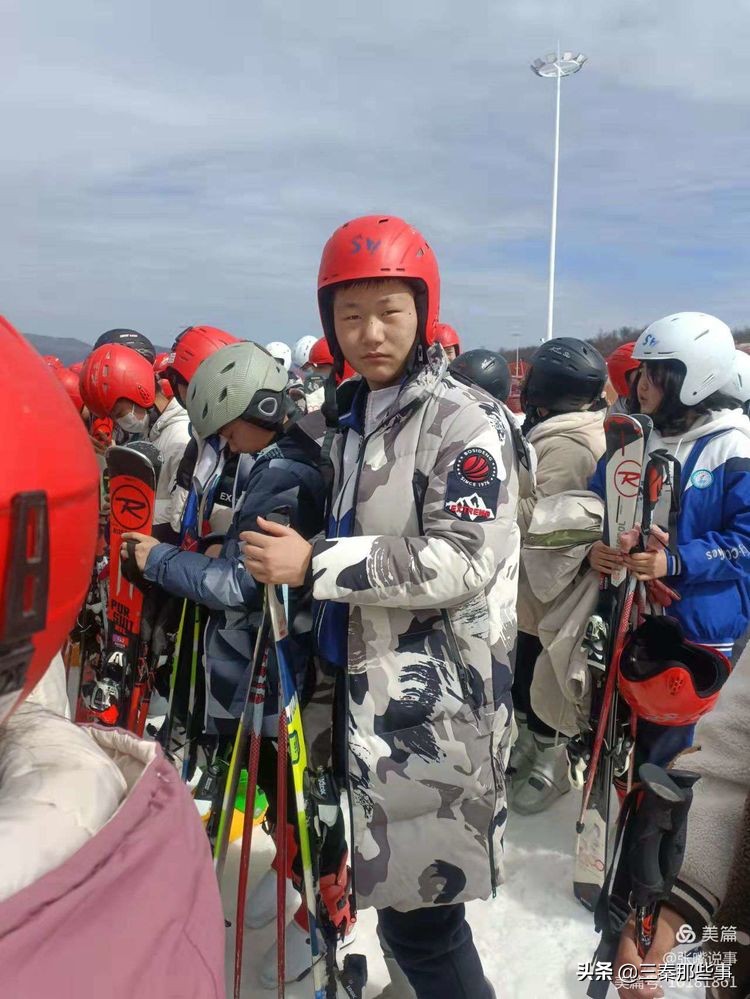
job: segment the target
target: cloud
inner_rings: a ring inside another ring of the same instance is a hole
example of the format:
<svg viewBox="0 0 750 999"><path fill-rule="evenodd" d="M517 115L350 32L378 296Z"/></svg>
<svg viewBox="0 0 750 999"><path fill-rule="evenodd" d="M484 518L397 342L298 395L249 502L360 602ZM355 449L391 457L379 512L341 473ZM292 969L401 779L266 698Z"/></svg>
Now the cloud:
<svg viewBox="0 0 750 999"><path fill-rule="evenodd" d="M709 6L674 0L608 5L519 0L496 4L415 1L378 4L219 1L208 7L172 0L109 5L73 0L62 7L46 2L16 7L8 26L12 50L0 96L5 141L0 173L5 251L0 281L3 311L27 331L91 339L113 325L135 326L162 343L189 322L209 322L261 340L294 339L316 329L315 280L320 250L331 230L347 217L378 210L401 214L423 229L438 253L443 277L443 317L462 330L469 344L511 344L514 330L533 343L545 327L554 83L534 78L527 64L560 41L591 56L580 75L563 83L556 329L572 336L650 319L680 308L714 309L731 323L747 323L748 110L750 62L725 54L744 50L750 31L726 0Z"/></svg>

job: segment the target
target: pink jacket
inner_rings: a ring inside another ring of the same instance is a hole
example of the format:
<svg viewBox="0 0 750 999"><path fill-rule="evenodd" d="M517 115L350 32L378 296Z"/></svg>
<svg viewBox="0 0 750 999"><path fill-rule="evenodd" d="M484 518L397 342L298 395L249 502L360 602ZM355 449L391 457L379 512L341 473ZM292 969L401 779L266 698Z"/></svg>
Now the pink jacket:
<svg viewBox="0 0 750 999"><path fill-rule="evenodd" d="M62 827L73 845L67 858L0 902L0 994L6 999L210 999L224 999L224 921L207 839L192 799L159 748L123 732L89 730L88 735L116 766L120 782L120 803L92 835L80 818L95 799L81 780L76 782L75 767L67 766L71 792L55 793L55 801L47 801L49 777L55 765L39 739L46 721L53 737L65 725L74 750L81 745L82 730L46 712L12 742L7 733L0 740L0 761L12 759L9 776L0 768L0 791L7 791L26 769L23 813L15 809L17 830L24 830L24 820L46 804L52 830ZM0 802L0 866L4 836L11 855L20 848L6 820L18 795ZM40 823L33 820L28 829L38 831ZM66 782L55 780L57 790Z"/></svg>

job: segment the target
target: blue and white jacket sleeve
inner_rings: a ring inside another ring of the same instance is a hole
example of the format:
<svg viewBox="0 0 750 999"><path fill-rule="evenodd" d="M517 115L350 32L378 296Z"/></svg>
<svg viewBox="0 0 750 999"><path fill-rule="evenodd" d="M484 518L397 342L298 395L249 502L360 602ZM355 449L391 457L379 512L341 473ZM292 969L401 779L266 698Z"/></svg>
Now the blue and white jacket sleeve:
<svg viewBox="0 0 750 999"><path fill-rule="evenodd" d="M705 489L692 484L684 491L679 536L699 535L677 546L678 559L672 573L691 581L731 580L746 581L750 575L750 460L742 457L731 458L719 469L714 470L712 483ZM700 531L700 522L708 510L721 510L720 526L704 531Z"/></svg>
<svg viewBox="0 0 750 999"><path fill-rule="evenodd" d="M594 473L589 482L588 486L589 490L595 493L604 500L606 495L606 458L604 455L598 462Z"/></svg>
<svg viewBox="0 0 750 999"><path fill-rule="evenodd" d="M156 583L171 594L185 598L214 610L246 606L253 607L259 603L258 587L251 574L247 572L239 554L233 558L220 557L213 558L194 552L184 551L172 545L160 544L151 549L144 573L146 579Z"/></svg>

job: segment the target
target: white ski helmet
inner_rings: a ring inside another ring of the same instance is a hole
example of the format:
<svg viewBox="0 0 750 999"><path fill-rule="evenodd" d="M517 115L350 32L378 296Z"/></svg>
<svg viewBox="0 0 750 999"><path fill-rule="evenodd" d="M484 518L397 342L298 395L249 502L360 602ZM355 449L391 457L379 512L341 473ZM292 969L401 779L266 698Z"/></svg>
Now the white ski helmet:
<svg viewBox="0 0 750 999"><path fill-rule="evenodd" d="M303 368L309 361L310 353L318 338L314 336L305 336L298 340L293 349L292 356L293 364L298 368Z"/></svg>
<svg viewBox="0 0 750 999"><path fill-rule="evenodd" d="M239 418L268 429L275 429L282 426L290 411L290 403L287 393L288 378L285 370L267 350L253 342L242 342L224 347L210 355L200 364L188 387L186 406L193 429L202 439L217 432L225 425Z"/></svg>
<svg viewBox="0 0 750 999"><path fill-rule="evenodd" d="M734 370L732 376L721 389L725 394L743 404L750 402L750 355L740 350L736 350Z"/></svg>
<svg viewBox="0 0 750 999"><path fill-rule="evenodd" d="M699 403L724 386L727 380L727 372L733 369L735 357L735 344L730 328L722 321L708 314L695 312L682 312L659 319L646 328L637 340L632 357L642 361L679 360L685 367L686 373L680 392L680 401L685 405L690 406Z"/></svg>
<svg viewBox="0 0 750 999"><path fill-rule="evenodd" d="M268 352L274 358L283 366L286 371L289 371L292 363L292 353L288 345L279 341L268 342L265 348Z"/></svg>

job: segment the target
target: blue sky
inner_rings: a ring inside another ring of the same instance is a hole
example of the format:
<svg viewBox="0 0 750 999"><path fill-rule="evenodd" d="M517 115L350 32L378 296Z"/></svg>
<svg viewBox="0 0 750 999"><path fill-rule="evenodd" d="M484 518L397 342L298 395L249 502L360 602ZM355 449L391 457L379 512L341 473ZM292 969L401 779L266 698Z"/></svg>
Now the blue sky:
<svg viewBox="0 0 750 999"><path fill-rule="evenodd" d="M556 333L579 336L689 308L714 312L733 325L750 323L746 299L750 194L750 59L750 13L746 2L542 0L356 2L224 0L208 3L78 0L6 3L0 105L4 151L0 163L0 207L4 219L0 309L25 332L93 339L106 328L131 325L163 344L187 324L206 322L263 342L318 332L315 281L321 246L336 224L368 212L401 214L423 230L438 254L443 280L442 318L456 326L470 346L537 342L545 326L554 84L534 77L527 65L559 42L590 57L582 72L563 84Z"/></svg>

